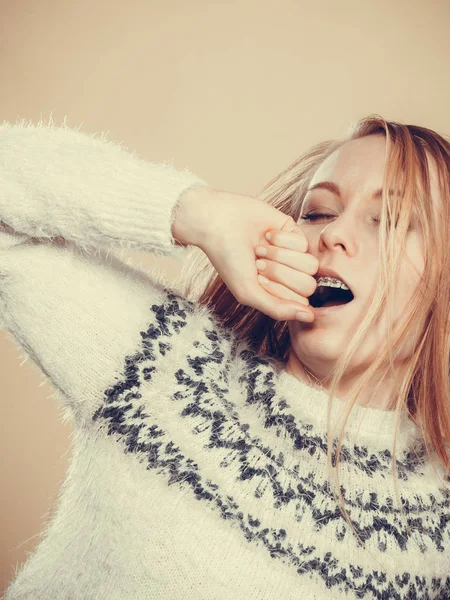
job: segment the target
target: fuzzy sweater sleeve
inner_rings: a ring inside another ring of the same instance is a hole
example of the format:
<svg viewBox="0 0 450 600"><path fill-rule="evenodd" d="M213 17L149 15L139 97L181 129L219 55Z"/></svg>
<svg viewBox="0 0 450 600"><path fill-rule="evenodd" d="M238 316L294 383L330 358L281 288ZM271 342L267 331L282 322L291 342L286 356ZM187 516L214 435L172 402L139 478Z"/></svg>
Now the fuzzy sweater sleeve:
<svg viewBox="0 0 450 600"><path fill-rule="evenodd" d="M0 232L0 312L1 324L54 387L57 395L77 418L89 414L100 395L126 365L126 355L136 350L142 332L158 317L151 307L167 300L166 291L141 270L124 263L110 251L115 248L148 251L161 255L181 257L186 249L176 245L171 232L177 204L182 192L193 185L208 185L188 170L178 170L166 163L158 164L144 161L118 143L62 126L25 123L5 123L0 126L0 219L6 226ZM54 238L63 238L65 244L55 243Z"/></svg>

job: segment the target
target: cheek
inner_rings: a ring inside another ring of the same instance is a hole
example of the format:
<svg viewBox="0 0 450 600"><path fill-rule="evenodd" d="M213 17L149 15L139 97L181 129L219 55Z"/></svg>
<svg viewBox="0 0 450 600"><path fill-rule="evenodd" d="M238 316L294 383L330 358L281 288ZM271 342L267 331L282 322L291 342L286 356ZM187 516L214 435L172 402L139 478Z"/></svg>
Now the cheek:
<svg viewBox="0 0 450 600"><path fill-rule="evenodd" d="M412 300L417 290L424 268L424 260L421 253L416 252L409 255L411 262L404 260L399 272L398 282L396 290L396 297L398 298L399 308L399 312L404 312L412 302Z"/></svg>

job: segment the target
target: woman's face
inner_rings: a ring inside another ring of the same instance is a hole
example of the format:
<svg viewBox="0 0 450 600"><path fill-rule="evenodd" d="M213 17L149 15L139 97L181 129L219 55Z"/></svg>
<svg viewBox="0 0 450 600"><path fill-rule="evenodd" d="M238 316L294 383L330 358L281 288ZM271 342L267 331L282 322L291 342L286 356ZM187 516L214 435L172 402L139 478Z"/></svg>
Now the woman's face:
<svg viewBox="0 0 450 600"><path fill-rule="evenodd" d="M372 135L348 142L336 151L319 167L312 180L302 208L301 216L313 213L327 215L313 220L299 219L299 224L308 241L308 252L318 259L320 267L333 269L346 281L355 296L353 301L336 309L310 323L288 321L292 349L297 357L317 378L324 379L342 354L359 325L367 313L375 292L379 268L379 223L372 221L381 219L381 198L374 194L382 187L385 161L385 137ZM414 213L406 239L406 253L413 265L403 258L397 282L395 302L394 323L407 313L424 267L424 259L420 226ZM365 370L386 341L386 324L384 313L381 319L371 328L349 365L350 372ZM416 330L408 343L399 359L405 358L411 354L413 339L419 334ZM323 187L323 182L332 183L327 188Z"/></svg>

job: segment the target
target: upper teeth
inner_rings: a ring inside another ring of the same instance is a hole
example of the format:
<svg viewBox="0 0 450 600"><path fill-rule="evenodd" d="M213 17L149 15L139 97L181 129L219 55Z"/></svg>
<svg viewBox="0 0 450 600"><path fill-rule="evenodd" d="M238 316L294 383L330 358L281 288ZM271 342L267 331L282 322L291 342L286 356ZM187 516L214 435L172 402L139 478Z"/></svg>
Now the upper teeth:
<svg viewBox="0 0 450 600"><path fill-rule="evenodd" d="M317 287L322 286L339 287L345 290L349 290L348 286L346 284L339 280L335 278L323 277L321 277L317 279Z"/></svg>

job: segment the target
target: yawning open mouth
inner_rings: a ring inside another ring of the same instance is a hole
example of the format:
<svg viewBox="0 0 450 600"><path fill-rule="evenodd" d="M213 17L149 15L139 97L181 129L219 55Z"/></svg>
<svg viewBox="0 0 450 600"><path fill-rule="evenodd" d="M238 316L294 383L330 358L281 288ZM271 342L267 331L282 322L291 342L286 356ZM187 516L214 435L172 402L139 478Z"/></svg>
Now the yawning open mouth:
<svg viewBox="0 0 450 600"><path fill-rule="evenodd" d="M313 295L309 297L310 306L317 308L328 306L334 306L346 304L350 302L355 298L351 290L346 290L339 287L332 287L323 285L319 285Z"/></svg>

